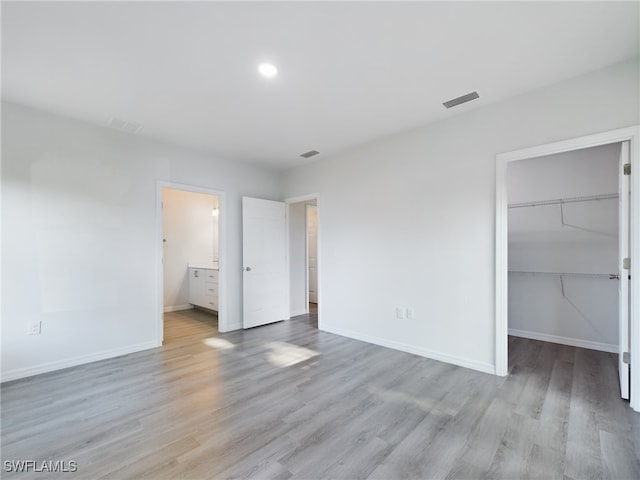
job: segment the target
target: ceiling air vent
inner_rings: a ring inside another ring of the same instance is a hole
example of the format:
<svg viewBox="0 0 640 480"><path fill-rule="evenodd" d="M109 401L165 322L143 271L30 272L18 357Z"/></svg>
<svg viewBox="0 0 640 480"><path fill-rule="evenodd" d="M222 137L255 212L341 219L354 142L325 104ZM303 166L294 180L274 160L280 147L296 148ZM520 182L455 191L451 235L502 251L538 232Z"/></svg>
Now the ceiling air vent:
<svg viewBox="0 0 640 480"><path fill-rule="evenodd" d="M120 119L121 118L113 118L109 119L108 126L114 129L122 131L129 133L136 133L141 129L141 124L136 122L132 122Z"/></svg>
<svg viewBox="0 0 640 480"><path fill-rule="evenodd" d="M304 158L309 158L319 154L319 152L315 150L311 150L301 154L300 156Z"/></svg>
<svg viewBox="0 0 640 480"><path fill-rule="evenodd" d="M448 109L453 107L479 98L479 94L475 91L459 97L447 101L442 104Z"/></svg>

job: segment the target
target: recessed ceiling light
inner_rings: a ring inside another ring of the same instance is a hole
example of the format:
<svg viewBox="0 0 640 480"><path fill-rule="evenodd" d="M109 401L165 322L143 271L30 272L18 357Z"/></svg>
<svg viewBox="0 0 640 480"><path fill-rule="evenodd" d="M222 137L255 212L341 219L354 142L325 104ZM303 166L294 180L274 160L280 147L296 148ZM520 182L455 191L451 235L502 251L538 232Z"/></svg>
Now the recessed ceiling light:
<svg viewBox="0 0 640 480"><path fill-rule="evenodd" d="M276 67L272 64L268 63L263 63L258 66L258 71L259 71L261 75L267 78L271 78L277 75L278 71Z"/></svg>

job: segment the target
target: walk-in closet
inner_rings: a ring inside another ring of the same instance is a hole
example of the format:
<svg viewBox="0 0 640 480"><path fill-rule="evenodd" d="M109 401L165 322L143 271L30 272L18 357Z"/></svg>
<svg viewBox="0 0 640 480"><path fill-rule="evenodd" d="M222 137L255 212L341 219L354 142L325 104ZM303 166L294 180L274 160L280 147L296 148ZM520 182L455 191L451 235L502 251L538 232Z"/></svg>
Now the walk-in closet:
<svg viewBox="0 0 640 480"><path fill-rule="evenodd" d="M508 168L509 278L508 314L510 335L614 353L618 353L618 307L619 277L618 261L619 239L619 165L621 144L617 143L510 163Z"/></svg>

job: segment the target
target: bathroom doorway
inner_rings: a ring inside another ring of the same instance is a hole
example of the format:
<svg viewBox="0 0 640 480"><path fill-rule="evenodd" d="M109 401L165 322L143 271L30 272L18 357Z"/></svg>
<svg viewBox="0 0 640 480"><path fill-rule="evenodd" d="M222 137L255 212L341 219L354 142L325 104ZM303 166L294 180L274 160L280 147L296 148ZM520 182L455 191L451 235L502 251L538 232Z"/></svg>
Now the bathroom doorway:
<svg viewBox="0 0 640 480"><path fill-rule="evenodd" d="M161 263L159 285L161 307L160 312L159 338L162 343L170 336L172 340L191 333L216 333L223 330L227 319L224 315L225 292L223 231L224 211L224 193L185 185L163 183L158 185L159 207L160 255ZM165 320L173 320L170 328Z"/></svg>

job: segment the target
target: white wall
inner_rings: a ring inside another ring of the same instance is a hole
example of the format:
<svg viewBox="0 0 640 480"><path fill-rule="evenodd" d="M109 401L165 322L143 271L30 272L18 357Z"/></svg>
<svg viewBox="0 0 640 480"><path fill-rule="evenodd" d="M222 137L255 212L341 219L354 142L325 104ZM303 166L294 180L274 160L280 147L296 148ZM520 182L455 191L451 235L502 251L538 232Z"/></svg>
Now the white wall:
<svg viewBox="0 0 640 480"><path fill-rule="evenodd" d="M227 192L228 293L229 321L231 328L241 327L241 195L272 199L289 198L318 192L322 197L322 308L319 328L483 370L494 371L494 300L495 154L640 123L638 59L629 61L481 109L421 128L380 140L345 153L278 175L258 168L217 159L211 156L150 141L10 103L2 103L2 380L6 380L156 345L160 302L156 280L160 267L156 259L156 186L158 179ZM395 320L395 306L413 307L416 320ZM42 320L42 335L26 336L28 320Z"/></svg>
<svg viewBox="0 0 640 480"><path fill-rule="evenodd" d="M285 198L318 192L322 199L321 289L323 297L319 325L322 329L490 372L495 369L495 262L495 154L640 123L637 58L494 105L374 142L351 151L286 172L283 185ZM395 307L413 307L415 320L395 320Z"/></svg>
<svg viewBox="0 0 640 480"><path fill-rule="evenodd" d="M306 205L317 205L316 199L294 203L289 204L289 242L290 264L290 308L291 316L301 315L307 313L308 307L306 300L307 296L306 289L307 284L306 263Z"/></svg>
<svg viewBox="0 0 640 480"><path fill-rule="evenodd" d="M163 237L165 241L163 245L164 295L164 311L173 311L192 308L189 302L189 290L188 263L212 264L217 258L216 251L217 235L213 235L217 228L217 221L218 217L212 216L212 210L218 207L218 196L167 188L163 188Z"/></svg>
<svg viewBox="0 0 640 480"><path fill-rule="evenodd" d="M612 273L617 272L618 228L618 199L563 205L565 223L573 226L562 226L560 206L556 205L509 209L509 271ZM510 273L509 278L509 330L511 334L610 351L617 351L618 336L617 303L618 283L605 278L564 276L563 280L565 293L563 298L560 278L556 276L545 276ZM614 193L618 192L618 167L620 143L510 163L508 167L508 202L515 203Z"/></svg>
<svg viewBox="0 0 640 480"><path fill-rule="evenodd" d="M226 192L227 264L227 293L228 321L231 328L241 328L241 195L280 199L278 175L255 167L217 159L209 155L162 144L11 103L2 103L2 380L10 379L156 346L158 341L159 309L158 277L160 266L157 260L156 193L158 180L205 187ZM30 320L42 320L42 335L27 336L27 325Z"/></svg>

